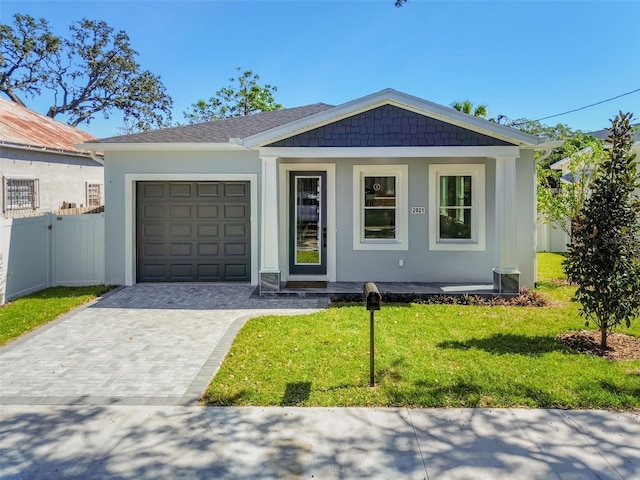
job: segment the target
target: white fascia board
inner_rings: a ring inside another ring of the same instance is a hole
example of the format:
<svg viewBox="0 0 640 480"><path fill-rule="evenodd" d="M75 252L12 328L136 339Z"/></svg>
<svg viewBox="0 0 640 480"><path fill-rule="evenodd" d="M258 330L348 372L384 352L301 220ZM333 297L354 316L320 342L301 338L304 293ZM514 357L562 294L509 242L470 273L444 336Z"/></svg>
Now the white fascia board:
<svg viewBox="0 0 640 480"><path fill-rule="evenodd" d="M104 152L111 151L129 151L133 152L146 151L230 151L247 150L247 148L237 144L229 143L215 143L199 142L183 143L178 143L84 143L75 145L76 147L94 151Z"/></svg>
<svg viewBox="0 0 640 480"><path fill-rule="evenodd" d="M471 158L520 157L520 149L516 146L446 146L444 147L263 147L259 149L259 156L275 156L283 158L408 158Z"/></svg>
<svg viewBox="0 0 640 480"><path fill-rule="evenodd" d="M541 144L543 139L478 117L460 112L452 108L447 107L390 89L385 90L363 97L281 126L247 137L243 141L243 145L250 148L264 145L311 130L372 109L387 104L393 105L413 112L422 115L449 123L469 130L523 146L532 146Z"/></svg>

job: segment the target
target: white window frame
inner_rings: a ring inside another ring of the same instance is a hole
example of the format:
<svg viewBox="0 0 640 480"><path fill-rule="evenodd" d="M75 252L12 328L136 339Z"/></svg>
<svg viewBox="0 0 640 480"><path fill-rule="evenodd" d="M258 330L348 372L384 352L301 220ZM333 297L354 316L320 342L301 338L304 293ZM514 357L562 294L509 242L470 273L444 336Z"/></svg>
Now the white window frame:
<svg viewBox="0 0 640 480"><path fill-rule="evenodd" d="M429 169L429 250L442 251L484 251L486 247L486 234L485 227L486 209L485 186L485 164L430 164ZM471 176L472 193L471 204L471 239L439 239L439 218L440 180L441 176Z"/></svg>
<svg viewBox="0 0 640 480"><path fill-rule="evenodd" d="M17 211L36 210L40 208L40 194L39 179L31 176L7 176L2 178L3 184L3 204L5 212L12 211ZM17 206L10 205L9 199L10 195L8 183L11 180L23 182L32 182L31 190L34 194L30 199L30 204L26 206L17 205Z"/></svg>
<svg viewBox="0 0 640 480"><path fill-rule="evenodd" d="M353 211L354 215L353 228L353 250L408 250L408 165L353 165ZM364 179L368 176L395 176L396 194L396 239L364 239Z"/></svg>

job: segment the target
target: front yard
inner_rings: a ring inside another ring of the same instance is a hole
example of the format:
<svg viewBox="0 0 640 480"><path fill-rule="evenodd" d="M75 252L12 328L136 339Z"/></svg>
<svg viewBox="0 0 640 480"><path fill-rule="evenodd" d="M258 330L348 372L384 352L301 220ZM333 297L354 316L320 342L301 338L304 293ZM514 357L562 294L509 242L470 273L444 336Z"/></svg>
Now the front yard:
<svg viewBox="0 0 640 480"><path fill-rule="evenodd" d="M551 300L549 307L431 305L385 305L376 315L375 356L376 387L369 388L369 316L362 306L331 308L319 313L295 317L263 317L249 321L238 335L219 372L209 386L202 401L208 405L383 406L444 407L506 407L640 409L640 360L609 361L605 358L579 353L569 348L556 337L560 334L584 328L584 320L578 316L578 305L570 301L573 288L563 281L560 254L539 254L539 291ZM629 329L622 327L616 331L640 337L640 321L636 320Z"/></svg>
<svg viewBox="0 0 640 480"><path fill-rule="evenodd" d="M5 344L40 326L45 324L81 305L96 298L110 290L111 286L98 285L85 287L53 287L19 298L0 307L0 346Z"/></svg>

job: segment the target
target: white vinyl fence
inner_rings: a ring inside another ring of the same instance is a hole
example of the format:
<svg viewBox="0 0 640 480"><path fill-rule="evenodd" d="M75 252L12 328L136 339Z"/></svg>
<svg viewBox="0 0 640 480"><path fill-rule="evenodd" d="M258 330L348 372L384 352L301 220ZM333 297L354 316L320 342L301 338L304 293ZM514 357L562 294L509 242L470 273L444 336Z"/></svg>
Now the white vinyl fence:
<svg viewBox="0 0 640 480"><path fill-rule="evenodd" d="M96 214L60 216L48 213L37 217L6 219L0 217L0 292L4 302L47 287L60 285L73 286L103 284L105 279L104 248L104 213Z"/></svg>

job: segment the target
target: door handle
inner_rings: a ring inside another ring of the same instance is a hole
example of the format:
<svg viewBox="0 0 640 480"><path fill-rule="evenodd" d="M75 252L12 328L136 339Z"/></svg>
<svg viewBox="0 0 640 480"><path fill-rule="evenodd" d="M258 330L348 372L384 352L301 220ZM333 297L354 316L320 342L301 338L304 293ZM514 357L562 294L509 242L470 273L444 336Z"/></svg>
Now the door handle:
<svg viewBox="0 0 640 480"><path fill-rule="evenodd" d="M327 241L327 227L323 227L323 247L326 248L327 244L326 239Z"/></svg>

